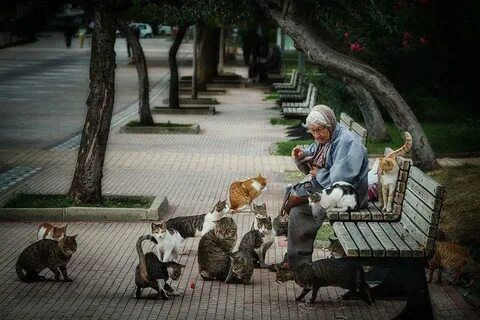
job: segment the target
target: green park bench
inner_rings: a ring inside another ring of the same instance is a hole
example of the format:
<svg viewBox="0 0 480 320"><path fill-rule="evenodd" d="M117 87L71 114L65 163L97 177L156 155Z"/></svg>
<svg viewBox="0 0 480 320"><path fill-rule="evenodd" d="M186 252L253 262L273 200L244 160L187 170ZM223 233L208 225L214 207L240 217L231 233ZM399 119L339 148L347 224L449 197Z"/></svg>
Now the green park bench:
<svg viewBox="0 0 480 320"><path fill-rule="evenodd" d="M283 89L286 90L288 89L291 90L296 88L298 76L298 72L296 69L292 71L289 82L275 83L272 84L272 89L275 90Z"/></svg>
<svg viewBox="0 0 480 320"><path fill-rule="evenodd" d="M303 120L307 117L311 110L316 104L317 100L317 88L314 86L312 86L309 98L307 93L307 98L305 102L299 103L282 104L282 113L285 118L294 118Z"/></svg>

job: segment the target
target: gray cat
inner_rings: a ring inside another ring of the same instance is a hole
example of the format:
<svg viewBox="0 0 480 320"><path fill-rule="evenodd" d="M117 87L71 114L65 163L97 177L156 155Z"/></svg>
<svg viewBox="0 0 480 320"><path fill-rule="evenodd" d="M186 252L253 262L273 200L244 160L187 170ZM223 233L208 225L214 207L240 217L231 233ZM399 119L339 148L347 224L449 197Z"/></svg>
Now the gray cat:
<svg viewBox="0 0 480 320"><path fill-rule="evenodd" d="M159 260L157 256L151 252L144 255L142 248L142 241L149 240L157 244L157 241L153 235L143 235L137 240L136 247L139 258L139 263L136 268L135 274L136 293L134 298L139 299L141 296L142 289L147 288L151 288L157 291L163 300L167 300L169 295L173 295L174 290L167 282L170 278L173 280L178 280L181 274L181 271L185 266L172 261L164 263Z"/></svg>
<svg viewBox="0 0 480 320"><path fill-rule="evenodd" d="M237 239L237 227L235 221L229 217L224 217L216 221L214 229L209 231L200 239L198 247L198 261L199 273L204 280L216 280L225 281L228 274L231 260L230 255Z"/></svg>
<svg viewBox="0 0 480 320"><path fill-rule="evenodd" d="M335 259L334 258L318 260L310 263L305 263L297 267L290 269L286 266L275 266L276 272L276 282L281 283L292 280L303 289L302 293L294 299L299 302L304 298L306 294L312 291L310 302L314 304L320 287L329 286L336 286L350 290L343 295L342 299L347 299L353 297L359 297L364 300L367 304L371 304L374 300L372 290L365 281L363 268L359 265L354 264L343 258Z"/></svg>
<svg viewBox="0 0 480 320"><path fill-rule="evenodd" d="M69 282L74 281L68 277L66 266L73 254L77 250L76 235L73 236L66 236L59 241L48 239L42 239L32 244L23 250L18 259L16 265L16 272L19 279L24 282L41 281L45 280L45 276L40 276L39 273L48 267L54 274L56 282L60 277L60 273L62 274L64 281Z"/></svg>
<svg viewBox="0 0 480 320"><path fill-rule="evenodd" d="M244 235L241 241L238 249L235 253L231 254L231 262L229 272L225 282L228 283L234 283L251 284L251 280L253 273L255 264L259 262L259 257L255 250L256 249L260 248L263 243L264 235L257 230L251 230Z"/></svg>
<svg viewBox="0 0 480 320"><path fill-rule="evenodd" d="M276 233L276 236L287 236L288 234L288 222L289 216L286 214L281 214L274 218L273 223L273 227Z"/></svg>
<svg viewBox="0 0 480 320"><path fill-rule="evenodd" d="M261 216L256 216L254 224L252 225L252 229L254 228L259 231L264 235L263 242L260 248L255 249L259 257L259 263L256 265L262 268L267 268L265 261L266 254L267 250L271 247L274 242L276 235L272 225L272 221L271 217L267 216Z"/></svg>
<svg viewBox="0 0 480 320"><path fill-rule="evenodd" d="M185 216L177 217L170 219L166 221L166 225L168 229L172 229L178 231L181 236L185 239L189 237L201 237L214 228L215 221L221 218L226 214L229 213L230 209L227 203L227 200L217 202L212 211L206 214L203 214L191 216Z"/></svg>

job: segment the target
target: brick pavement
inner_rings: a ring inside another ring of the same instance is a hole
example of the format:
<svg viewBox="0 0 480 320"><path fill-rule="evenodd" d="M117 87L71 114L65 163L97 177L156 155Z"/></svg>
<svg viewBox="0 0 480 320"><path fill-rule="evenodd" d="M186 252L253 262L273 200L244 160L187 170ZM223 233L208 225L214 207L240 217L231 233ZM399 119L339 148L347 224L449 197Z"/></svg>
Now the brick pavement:
<svg viewBox="0 0 480 320"><path fill-rule="evenodd" d="M79 248L69 265L69 271L74 279L73 283L47 281L43 283L27 284L19 282L15 274L14 265L20 251L34 240L36 223L9 223L1 222L0 230L0 319L7 319L205 319L390 319L404 307L404 301L380 301L369 307L361 301L343 301L338 298L345 290L330 287L320 289L317 305L295 302L293 297L301 292L292 282L280 285L275 283L273 273L257 269L253 277L254 285L246 286L203 281L198 275L196 260L198 239L187 239L180 262L187 265L180 280L172 284L184 294L168 301L156 300L152 291L148 299L134 300L134 269L138 261L134 245L138 236L149 231L149 223L79 222L69 224L69 234L79 233ZM228 95L219 97L218 114L189 116L155 115L155 121L166 121L201 124L201 135L132 135L118 134L118 126L113 128L110 136L105 165L103 185L104 194L166 195L171 205L168 215L187 215L207 212L216 201L227 197L227 189L232 180L249 177L261 173L268 178L268 188L257 201L267 203L269 214L274 215L279 209L284 183L279 172L295 169L289 158L268 155L268 146L272 143L284 139L283 127L269 125L269 119L278 116L271 103L260 100L264 94L259 89L230 89ZM66 192L73 174L76 150L13 150L2 152L0 159L1 166L12 167L22 165L41 167L40 171L22 182L11 190L47 193ZM430 291L436 319L464 319L473 316L451 286L431 284ZM252 214L242 213L235 216L241 236L248 230L253 218ZM266 257L269 263L280 261L286 249L275 244ZM316 250L316 258L325 257L324 251ZM191 290L190 281L196 281L196 288ZM160 96L154 104L160 104L164 97Z"/></svg>

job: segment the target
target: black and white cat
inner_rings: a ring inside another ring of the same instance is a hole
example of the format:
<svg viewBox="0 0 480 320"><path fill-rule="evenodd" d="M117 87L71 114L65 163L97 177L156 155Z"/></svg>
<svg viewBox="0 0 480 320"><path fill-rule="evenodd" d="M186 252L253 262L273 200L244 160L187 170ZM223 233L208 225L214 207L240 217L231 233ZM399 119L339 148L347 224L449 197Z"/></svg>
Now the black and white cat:
<svg viewBox="0 0 480 320"><path fill-rule="evenodd" d="M254 249L259 257L259 266L262 268L266 268L268 267L265 262L266 252L271 247L275 240L276 234L274 229L273 229L271 217L267 215L266 206L265 202L264 204L258 206L254 204L253 207L254 207L255 219L252 225L251 230L258 230L263 236L263 242L260 248Z"/></svg>
<svg viewBox="0 0 480 320"><path fill-rule="evenodd" d="M166 262L176 260L178 260L178 256L183 252L181 247L184 239L178 231L171 229L167 229L166 223L152 223L151 226L152 230L152 234L158 242L155 246L155 250L154 252L160 260L162 262Z"/></svg>
<svg viewBox="0 0 480 320"><path fill-rule="evenodd" d="M332 184L330 188L325 189L320 192L311 193L309 196L309 203L312 210L312 214L315 216L321 214L320 210L324 210L327 212L343 212L355 210L358 208L358 196L352 185L346 182L339 181Z"/></svg>

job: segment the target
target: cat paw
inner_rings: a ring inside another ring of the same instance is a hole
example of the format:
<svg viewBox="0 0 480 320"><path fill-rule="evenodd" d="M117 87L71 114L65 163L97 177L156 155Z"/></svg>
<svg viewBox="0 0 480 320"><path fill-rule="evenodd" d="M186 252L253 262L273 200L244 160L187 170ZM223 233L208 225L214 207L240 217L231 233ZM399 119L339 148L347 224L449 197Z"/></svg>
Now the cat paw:
<svg viewBox="0 0 480 320"><path fill-rule="evenodd" d="M162 289L159 293L160 298L163 300L168 300L169 298L168 299L168 294L163 290Z"/></svg>

